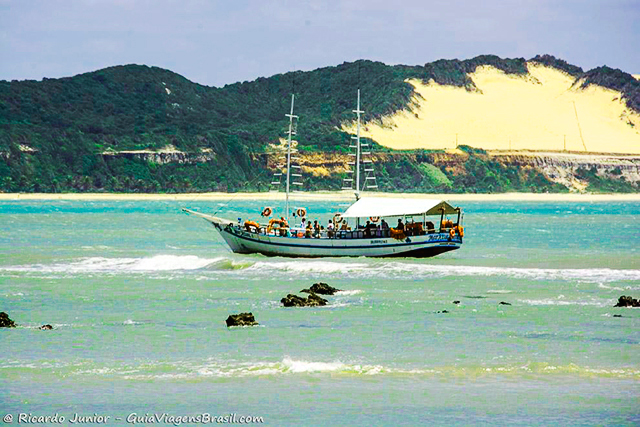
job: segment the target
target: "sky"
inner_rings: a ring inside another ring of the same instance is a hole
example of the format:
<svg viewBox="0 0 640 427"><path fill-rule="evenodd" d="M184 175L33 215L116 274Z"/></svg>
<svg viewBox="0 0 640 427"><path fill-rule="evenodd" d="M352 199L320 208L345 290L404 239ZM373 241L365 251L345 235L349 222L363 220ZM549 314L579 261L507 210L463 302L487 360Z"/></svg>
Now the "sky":
<svg viewBox="0 0 640 427"><path fill-rule="evenodd" d="M439 59L468 59L482 54L530 58L538 54L552 54L586 70L603 65L640 75L640 0L401 0L349 0L335 1L301 0L0 0L0 80L16 80L66 77L111 66L135 63L166 68L200 84L218 86L296 70L306 71L361 59L380 61L389 64L421 65Z"/></svg>

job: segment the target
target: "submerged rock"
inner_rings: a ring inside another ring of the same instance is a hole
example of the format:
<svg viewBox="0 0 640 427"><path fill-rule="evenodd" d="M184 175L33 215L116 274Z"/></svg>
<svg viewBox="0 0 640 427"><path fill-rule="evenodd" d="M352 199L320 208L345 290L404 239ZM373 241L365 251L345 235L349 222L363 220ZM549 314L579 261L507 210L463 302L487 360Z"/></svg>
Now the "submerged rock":
<svg viewBox="0 0 640 427"><path fill-rule="evenodd" d="M53 330L53 329L52 325L48 324L44 324L46 325L43 325L38 329L43 330Z"/></svg>
<svg viewBox="0 0 640 427"><path fill-rule="evenodd" d="M624 317L622 315L618 314L614 314L613 317L619 318Z"/></svg>
<svg viewBox="0 0 640 427"><path fill-rule="evenodd" d="M304 289L299 292L314 294L313 293L317 294L326 295L333 295L341 289L334 288L330 286L326 283L320 282L321 283L316 283L312 285L310 289Z"/></svg>
<svg viewBox="0 0 640 427"><path fill-rule="evenodd" d="M502 301L498 304L501 305L505 305L510 306L513 304L506 302Z"/></svg>
<svg viewBox="0 0 640 427"><path fill-rule="evenodd" d="M254 315L250 312L248 313L242 313L234 315L230 315L226 320L227 327L236 326L254 326L259 324L255 320Z"/></svg>
<svg viewBox="0 0 640 427"><path fill-rule="evenodd" d="M632 296L620 296L618 302L614 307L640 307L640 301L631 297Z"/></svg>
<svg viewBox="0 0 640 427"><path fill-rule="evenodd" d="M8 314L4 312L0 312L0 327L12 328L16 326L15 322L9 318Z"/></svg>
<svg viewBox="0 0 640 427"><path fill-rule="evenodd" d="M454 302L452 303L457 305L461 303L459 300L455 300L456 301L452 301Z"/></svg>
<svg viewBox="0 0 640 427"><path fill-rule="evenodd" d="M308 307L323 306L327 305L328 301L320 297L314 293L310 293L310 294L307 298L303 298L293 294L289 294L284 298L281 299L281 303L282 303L284 307Z"/></svg>

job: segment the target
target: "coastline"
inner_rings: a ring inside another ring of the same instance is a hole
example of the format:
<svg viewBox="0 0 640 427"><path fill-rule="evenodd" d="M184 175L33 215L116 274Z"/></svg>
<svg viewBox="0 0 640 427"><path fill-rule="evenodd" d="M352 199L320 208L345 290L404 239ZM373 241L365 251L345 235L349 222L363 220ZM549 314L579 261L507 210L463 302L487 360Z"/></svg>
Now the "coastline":
<svg viewBox="0 0 640 427"><path fill-rule="evenodd" d="M29 200L33 201L44 200L87 201L91 200L98 201L124 200L137 201L188 201L243 200L278 200L283 199L285 193L215 193L188 193L172 194L150 193L0 193L0 201L10 201ZM437 194L415 193L363 193L364 197L370 196L394 198L409 198L440 199L452 201L492 202L497 201L508 201L555 202L563 201L572 202L585 202L640 201L640 193L622 194L542 193L505 193L483 194ZM292 199L303 200L353 200L353 192L309 192L293 195Z"/></svg>

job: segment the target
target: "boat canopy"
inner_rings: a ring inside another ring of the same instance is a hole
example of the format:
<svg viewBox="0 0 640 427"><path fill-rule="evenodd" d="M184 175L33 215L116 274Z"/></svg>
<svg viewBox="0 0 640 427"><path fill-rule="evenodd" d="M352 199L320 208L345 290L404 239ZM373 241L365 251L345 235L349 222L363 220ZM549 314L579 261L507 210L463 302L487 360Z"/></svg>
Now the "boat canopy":
<svg viewBox="0 0 640 427"><path fill-rule="evenodd" d="M349 207L341 216L346 218L369 217L391 217L413 215L440 215L444 207L444 214L454 214L459 211L445 201L436 199L386 198L361 198Z"/></svg>

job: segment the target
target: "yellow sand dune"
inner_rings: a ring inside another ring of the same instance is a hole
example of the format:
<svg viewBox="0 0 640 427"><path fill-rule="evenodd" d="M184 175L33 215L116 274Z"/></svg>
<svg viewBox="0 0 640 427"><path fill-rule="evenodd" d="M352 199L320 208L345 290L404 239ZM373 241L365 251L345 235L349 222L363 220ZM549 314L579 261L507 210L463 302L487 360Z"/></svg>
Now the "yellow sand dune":
<svg viewBox="0 0 640 427"><path fill-rule="evenodd" d="M396 149L439 149L454 148L457 143L485 149L510 150L560 150L611 153L640 153L640 115L630 110L618 92L594 85L582 90L578 81L575 85L572 77L557 69L530 62L528 66L529 76L508 75L494 67L482 66L469 76L479 90L473 91L451 86L444 86L431 82L425 84L418 80L408 80L417 93L410 111L403 111L376 122L365 123L362 134L382 145ZM355 134L355 125L351 122L342 128Z"/></svg>

